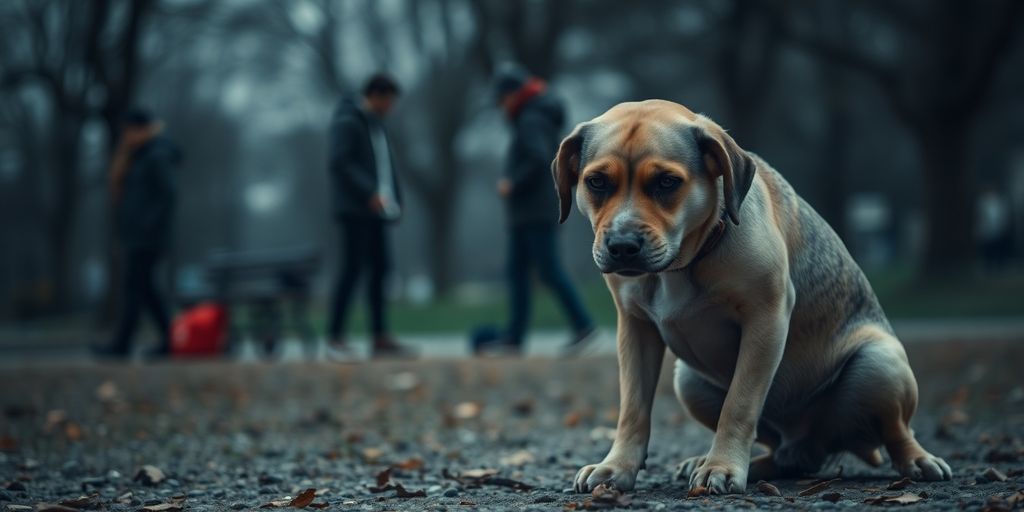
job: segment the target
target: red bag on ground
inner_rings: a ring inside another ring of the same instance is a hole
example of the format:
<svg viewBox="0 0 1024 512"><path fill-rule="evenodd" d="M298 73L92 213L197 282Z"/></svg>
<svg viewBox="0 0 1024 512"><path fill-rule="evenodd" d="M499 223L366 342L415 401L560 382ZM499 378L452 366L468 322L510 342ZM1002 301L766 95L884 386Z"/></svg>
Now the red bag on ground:
<svg viewBox="0 0 1024 512"><path fill-rule="evenodd" d="M201 303L180 313L173 322L171 336L171 355L181 357L214 356L222 354L226 349L228 334L228 312L225 306L215 303Z"/></svg>

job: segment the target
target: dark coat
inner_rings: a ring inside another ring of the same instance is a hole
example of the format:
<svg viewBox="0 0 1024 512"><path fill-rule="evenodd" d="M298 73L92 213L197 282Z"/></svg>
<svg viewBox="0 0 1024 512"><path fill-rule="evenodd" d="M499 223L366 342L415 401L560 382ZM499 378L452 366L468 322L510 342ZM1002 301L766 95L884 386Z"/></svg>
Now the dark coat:
<svg viewBox="0 0 1024 512"><path fill-rule="evenodd" d="M120 242L127 250L162 250L166 248L171 237L176 199L175 170L181 160L181 153L175 144L165 137L158 136L141 145L132 155L130 168L124 176L115 210L116 230Z"/></svg>
<svg viewBox="0 0 1024 512"><path fill-rule="evenodd" d="M549 94L543 93L525 102L512 123L513 135L506 162L505 177L512 182L512 193L506 200L508 217L512 226L532 224L555 224L558 218L558 201L551 174L551 164L560 143L564 121L564 109L560 100Z"/></svg>
<svg viewBox="0 0 1024 512"><path fill-rule="evenodd" d="M370 136L370 124L380 124L379 120L363 111L352 99L343 99L335 110L331 122L329 136L329 168L334 214L336 218L380 218L379 214L370 208L371 197L378 191L377 165ZM388 138L394 192L396 200L402 206L402 197L397 177L396 161L391 150L393 141Z"/></svg>

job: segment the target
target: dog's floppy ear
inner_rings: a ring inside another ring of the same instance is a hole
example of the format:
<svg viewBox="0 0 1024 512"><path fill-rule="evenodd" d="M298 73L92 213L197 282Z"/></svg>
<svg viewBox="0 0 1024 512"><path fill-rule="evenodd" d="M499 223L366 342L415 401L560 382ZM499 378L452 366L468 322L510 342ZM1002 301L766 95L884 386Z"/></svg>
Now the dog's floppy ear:
<svg viewBox="0 0 1024 512"><path fill-rule="evenodd" d="M559 223L564 223L568 217L572 201L572 190L577 184L579 177L582 148L585 134L589 125L588 123L580 123L574 129L561 143L556 156L551 165L555 188L558 194L560 210L559 217Z"/></svg>
<svg viewBox="0 0 1024 512"><path fill-rule="evenodd" d="M739 213L742 202L749 190L756 170L756 165L748 153L739 147L732 137L717 125L702 116L698 116L701 122L694 131L703 159L713 176L722 176L724 185L724 197L727 213L733 223L739 226Z"/></svg>

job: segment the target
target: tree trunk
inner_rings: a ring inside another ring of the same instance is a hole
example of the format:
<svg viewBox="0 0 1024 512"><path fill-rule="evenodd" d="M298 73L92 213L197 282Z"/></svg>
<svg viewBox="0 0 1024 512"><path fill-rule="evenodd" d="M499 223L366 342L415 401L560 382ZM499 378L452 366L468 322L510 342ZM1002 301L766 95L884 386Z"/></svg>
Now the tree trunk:
<svg viewBox="0 0 1024 512"><path fill-rule="evenodd" d="M828 115L826 123L821 164L817 170L819 192L817 210L852 251L848 238L846 222L846 201L847 189L846 170L850 154L849 147L851 116L847 83L841 71L833 66L825 63L823 71L824 93Z"/></svg>
<svg viewBox="0 0 1024 512"><path fill-rule="evenodd" d="M74 222L77 213L78 197L79 144L82 120L75 116L66 116L56 121L54 138L58 143L58 150L52 171L55 184L55 193L48 228L48 237L50 276L52 285L50 306L55 313L65 313L71 304L71 298L75 291L72 281L72 242Z"/></svg>
<svg viewBox="0 0 1024 512"><path fill-rule="evenodd" d="M443 296L450 292L453 283L452 266L454 210L454 201L449 197L442 197L428 209L430 258L430 271L434 286L435 296Z"/></svg>
<svg viewBox="0 0 1024 512"><path fill-rule="evenodd" d="M960 120L943 122L932 119L916 126L914 131L921 157L926 196L927 234L922 277L926 279L945 278L960 276L969 271L974 258L975 246L974 236L975 200L968 160L968 122Z"/></svg>

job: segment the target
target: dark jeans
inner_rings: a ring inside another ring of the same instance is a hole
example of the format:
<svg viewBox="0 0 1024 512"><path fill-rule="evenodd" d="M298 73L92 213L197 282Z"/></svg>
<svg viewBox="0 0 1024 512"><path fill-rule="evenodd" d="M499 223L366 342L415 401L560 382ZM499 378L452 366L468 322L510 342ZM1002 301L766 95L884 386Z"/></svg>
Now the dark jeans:
<svg viewBox="0 0 1024 512"><path fill-rule="evenodd" d="M383 335L386 331L384 288L386 278L390 270L390 252L386 234L386 223L378 219L351 218L340 221L340 234L342 239L340 270L333 295L328 332L330 341L340 340L344 333L347 316L353 293L362 275L367 274L369 281L367 286L371 331L374 336Z"/></svg>
<svg viewBox="0 0 1024 512"><path fill-rule="evenodd" d="M508 265L508 275L511 298L511 316L508 334L509 341L517 345L522 343L529 320L531 305L531 289L530 270L535 268L542 283L549 287L560 302L577 334L592 327L593 323L561 264L557 249L556 226L539 224L533 225L514 226L511 230Z"/></svg>
<svg viewBox="0 0 1024 512"><path fill-rule="evenodd" d="M168 312L164 301L157 288L155 279L156 268L162 256L162 251L153 249L131 249L125 252L125 268L124 291L121 315L112 346L113 350L127 354L130 350L139 319L144 310L149 313L157 326L161 344L158 350L167 351L170 347L170 325Z"/></svg>

